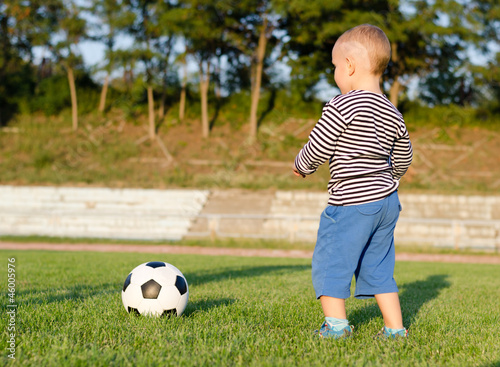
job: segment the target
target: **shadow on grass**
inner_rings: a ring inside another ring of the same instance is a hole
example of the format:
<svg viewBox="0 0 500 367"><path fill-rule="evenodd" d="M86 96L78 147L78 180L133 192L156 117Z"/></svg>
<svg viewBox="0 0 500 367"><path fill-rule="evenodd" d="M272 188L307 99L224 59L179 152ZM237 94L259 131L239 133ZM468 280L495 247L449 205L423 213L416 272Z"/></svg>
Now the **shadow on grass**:
<svg viewBox="0 0 500 367"><path fill-rule="evenodd" d="M35 304L39 305L44 304L70 302L79 302L92 297L111 294L120 294L123 283L105 283L99 285L77 284L70 286L28 290L17 290L16 295L17 303L28 304ZM279 275L309 269L309 266L303 265L278 265L274 266L264 266L248 267L226 268L219 272L211 273L191 273L185 274L187 280L190 286L195 285L200 285L213 282L221 282L229 279L258 277L267 274L271 273ZM191 312L198 310L204 310L222 305L226 305L231 303L235 300L225 299L220 300L203 300L190 305ZM8 295L5 291L0 294L7 300ZM8 308L3 305L0 310L4 310Z"/></svg>
<svg viewBox="0 0 500 367"><path fill-rule="evenodd" d="M16 297L19 303L28 304L44 304L70 302L79 302L97 296L113 294L120 294L123 283L105 283L98 285L79 284L58 288L47 288L28 290L20 290L16 293ZM185 273L185 276L190 286L196 286L213 282L221 282L232 279L241 278L253 278L269 274L278 275L283 275L298 271L309 270L311 266L305 265L270 265L268 266L223 268L221 271L205 273L201 272L191 273ZM229 305L235 301L231 299L220 299L210 300L210 299L188 304L188 313L206 310L223 305ZM8 295L5 291L0 294L7 300ZM6 310L6 306L0 308Z"/></svg>
<svg viewBox="0 0 500 367"><path fill-rule="evenodd" d="M500 360L495 362L485 364L480 367L500 367Z"/></svg>
<svg viewBox="0 0 500 367"><path fill-rule="evenodd" d="M253 278L271 274L275 276L278 275L284 275L299 271L310 270L310 265L270 265L266 266L233 267L225 268L218 272L202 273L204 272L190 273L186 273L185 276L190 286L198 286L209 283L216 282L221 282L232 279ZM219 299L205 299L194 302L189 302L184 314L188 317L198 312L204 312L211 309L230 305L234 303L236 299L226 298Z"/></svg>
<svg viewBox="0 0 500 367"><path fill-rule="evenodd" d="M196 286L212 282L219 282L231 279L240 278L248 278L257 277L273 273L273 275L283 275L298 271L310 270L310 265L268 265L270 266L242 267L224 268L221 272L199 273L188 273L184 275L188 281L189 285L196 285Z"/></svg>
<svg viewBox="0 0 500 367"><path fill-rule="evenodd" d="M120 286L115 283L106 283L98 286L92 285L84 285L78 284L73 286L62 288L50 288L16 292L16 298L18 299L18 303L27 304L45 304L69 301L79 301L96 296L110 294L119 292L121 290Z"/></svg>
<svg viewBox="0 0 500 367"><path fill-rule="evenodd" d="M199 312L205 312L211 309L226 306L233 304L235 300L231 298L222 298L218 299L207 299L201 300L194 302L188 302L186 309L183 314L183 317L188 317Z"/></svg>
<svg viewBox="0 0 500 367"><path fill-rule="evenodd" d="M423 305L433 299L437 298L442 290L449 287L450 283L446 279L449 275L442 274L429 276L427 279L413 282L400 286L400 291L399 295L402 309L403 319L403 323L407 329L414 323L419 311ZM353 312L349 316L349 320L352 320L353 324L361 324L370 322L370 320L381 316L380 310L376 304L371 304Z"/></svg>

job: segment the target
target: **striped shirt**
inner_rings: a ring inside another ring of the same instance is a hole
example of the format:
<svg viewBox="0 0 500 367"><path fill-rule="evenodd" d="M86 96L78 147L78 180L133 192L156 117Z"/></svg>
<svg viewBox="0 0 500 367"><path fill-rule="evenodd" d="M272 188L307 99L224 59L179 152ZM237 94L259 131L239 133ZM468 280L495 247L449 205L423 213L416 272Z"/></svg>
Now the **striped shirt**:
<svg viewBox="0 0 500 367"><path fill-rule="evenodd" d="M400 180L410 166L413 154L408 132L401 114L385 95L359 90L355 90L335 97L324 106L322 115L310 134L309 139L295 159L295 166L300 173L307 175L314 173L320 165L329 160L330 180L328 184L329 205L355 205L372 202L382 199L397 190Z"/></svg>

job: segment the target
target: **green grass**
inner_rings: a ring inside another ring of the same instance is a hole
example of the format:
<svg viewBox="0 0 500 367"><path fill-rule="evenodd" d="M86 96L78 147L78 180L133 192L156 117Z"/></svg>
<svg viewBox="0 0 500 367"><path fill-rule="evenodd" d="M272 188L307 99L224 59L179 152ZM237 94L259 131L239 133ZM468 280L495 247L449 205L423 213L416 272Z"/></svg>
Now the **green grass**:
<svg viewBox="0 0 500 367"><path fill-rule="evenodd" d="M373 300L348 300L346 304L349 318L357 333L352 340L341 341L317 340L311 332L320 325L322 318L319 302L315 300L310 278L310 261L302 259L284 259L105 253L78 253L31 251L1 251L2 257L0 268L6 279L8 258L16 257L17 348L15 362L8 360L6 350L7 341L6 318L1 318L2 365L43 366L136 366L147 365L214 366L250 366L293 365L308 366L341 365L380 366L385 365L422 366L496 366L500 364L498 290L500 286L500 267L493 265L414 263L397 263L395 275L399 285L405 326L410 329L410 340L396 342L373 341L372 337L384 324ZM184 314L180 318L162 319L135 317L126 313L121 303L121 286L129 271L138 264L152 260L162 260L175 264L186 275L190 288L190 300ZM6 312L7 289L2 285L2 313Z"/></svg>

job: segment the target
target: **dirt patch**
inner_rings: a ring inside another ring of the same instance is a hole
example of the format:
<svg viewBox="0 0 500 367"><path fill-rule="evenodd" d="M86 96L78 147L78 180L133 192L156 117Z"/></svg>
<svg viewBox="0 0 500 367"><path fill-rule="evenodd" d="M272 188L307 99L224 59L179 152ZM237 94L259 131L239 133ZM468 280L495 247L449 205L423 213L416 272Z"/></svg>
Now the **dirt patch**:
<svg viewBox="0 0 500 367"><path fill-rule="evenodd" d="M59 251L84 251L107 252L128 252L162 254L190 254L216 256L270 257L285 258L312 258L312 251L298 250L256 249L223 248L207 247L164 245L126 245L104 244L61 244L0 242L0 249L7 250L36 250ZM470 255L448 254L422 254L400 253L395 255L397 261L443 262L454 263L500 264L500 256L496 255Z"/></svg>

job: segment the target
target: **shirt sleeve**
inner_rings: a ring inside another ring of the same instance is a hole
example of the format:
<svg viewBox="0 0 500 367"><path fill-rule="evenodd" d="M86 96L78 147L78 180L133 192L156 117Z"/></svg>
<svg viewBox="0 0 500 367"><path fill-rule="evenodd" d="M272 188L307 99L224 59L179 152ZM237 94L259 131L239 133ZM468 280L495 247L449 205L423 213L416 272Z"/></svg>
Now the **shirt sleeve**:
<svg viewBox="0 0 500 367"><path fill-rule="evenodd" d="M412 145L409 136L408 132L403 123L403 127L400 131L400 136L395 142L391 154L391 158L392 174L394 179L400 180L407 171L412 161L413 156Z"/></svg>
<svg viewBox="0 0 500 367"><path fill-rule="evenodd" d="M336 142L343 131L347 128L347 124L342 116L332 104L328 103L323 109L322 115L310 134L308 141L300 151L295 159L295 166L300 173L306 175L314 173L318 167L332 157L335 151Z"/></svg>

